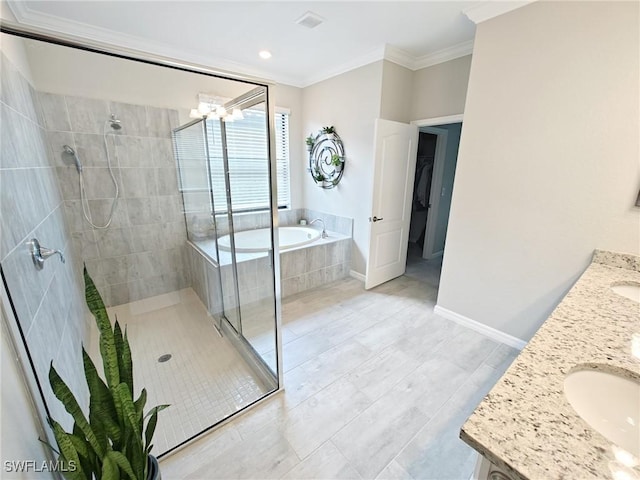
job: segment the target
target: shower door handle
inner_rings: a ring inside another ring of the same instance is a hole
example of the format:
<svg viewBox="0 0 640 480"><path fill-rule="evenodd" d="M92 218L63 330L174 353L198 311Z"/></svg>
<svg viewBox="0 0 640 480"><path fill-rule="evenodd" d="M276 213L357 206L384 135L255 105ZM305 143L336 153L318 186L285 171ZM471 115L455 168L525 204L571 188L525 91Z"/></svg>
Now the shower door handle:
<svg viewBox="0 0 640 480"><path fill-rule="evenodd" d="M32 238L28 243L27 241L34 265L38 271L44 269L44 261L51 256L58 254L63 265L65 262L65 258L63 252L59 250L50 249L45 247L42 247L39 242L36 238Z"/></svg>

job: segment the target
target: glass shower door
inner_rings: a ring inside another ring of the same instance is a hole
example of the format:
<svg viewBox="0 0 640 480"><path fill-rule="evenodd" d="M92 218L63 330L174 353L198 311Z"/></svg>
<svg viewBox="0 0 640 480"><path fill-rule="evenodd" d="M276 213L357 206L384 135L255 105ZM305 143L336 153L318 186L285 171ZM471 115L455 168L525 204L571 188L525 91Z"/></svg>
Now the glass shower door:
<svg viewBox="0 0 640 480"><path fill-rule="evenodd" d="M237 346L250 352L248 356L258 358L258 368L263 368L268 377L274 377L277 370L276 349L276 314L273 251L272 193L269 154L269 124L267 114L265 88L257 88L229 102L225 106L229 114L221 118L214 115L190 123L174 132L182 186L189 239L212 260L216 268L206 271L209 300L209 310L219 321L219 329L238 341Z"/></svg>
<svg viewBox="0 0 640 480"><path fill-rule="evenodd" d="M260 88L226 104L228 112L236 111L232 121L218 121L222 142L228 207L231 214L229 219L233 226L230 230L230 240L233 246L232 256L236 274L237 298L241 320L240 331L244 339L272 371L276 372L275 317L273 255L273 236L269 150L269 134L265 90Z"/></svg>
<svg viewBox="0 0 640 480"><path fill-rule="evenodd" d="M201 278L193 286L200 299L205 303L208 311L216 321L218 330L224 311L222 301L222 291L217 271L219 259L217 243L215 238L216 226L216 220L212 213L214 209L210 170L208 160L208 147L206 127L201 119L189 123L172 131L176 159L178 163L178 178L183 199L185 222L187 230L187 238L201 249L212 262L201 269L193 265L192 270Z"/></svg>

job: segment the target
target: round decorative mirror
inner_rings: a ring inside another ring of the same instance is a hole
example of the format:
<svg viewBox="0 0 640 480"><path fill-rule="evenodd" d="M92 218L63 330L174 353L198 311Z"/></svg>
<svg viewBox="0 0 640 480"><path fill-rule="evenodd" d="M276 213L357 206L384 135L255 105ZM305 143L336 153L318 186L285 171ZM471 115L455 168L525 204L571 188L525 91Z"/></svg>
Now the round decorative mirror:
<svg viewBox="0 0 640 480"><path fill-rule="evenodd" d="M340 181L344 172L345 160L344 149L342 141L335 131L334 127L325 127L314 137L310 135L306 140L309 152L309 171L315 183L325 189L330 189L336 187Z"/></svg>

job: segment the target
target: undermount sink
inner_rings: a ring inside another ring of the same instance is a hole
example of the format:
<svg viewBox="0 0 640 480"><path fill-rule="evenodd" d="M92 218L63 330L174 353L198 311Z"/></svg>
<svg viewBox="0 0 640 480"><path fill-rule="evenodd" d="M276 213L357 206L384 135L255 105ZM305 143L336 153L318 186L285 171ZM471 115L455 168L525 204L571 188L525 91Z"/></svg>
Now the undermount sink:
<svg viewBox="0 0 640 480"><path fill-rule="evenodd" d="M586 369L572 372L565 378L564 385L565 396L577 414L593 428L614 444L640 459L640 382L611 373L603 372L598 370Z"/></svg>
<svg viewBox="0 0 640 480"><path fill-rule="evenodd" d="M632 300L640 303L640 284L614 284L609 288L617 294L623 296Z"/></svg>

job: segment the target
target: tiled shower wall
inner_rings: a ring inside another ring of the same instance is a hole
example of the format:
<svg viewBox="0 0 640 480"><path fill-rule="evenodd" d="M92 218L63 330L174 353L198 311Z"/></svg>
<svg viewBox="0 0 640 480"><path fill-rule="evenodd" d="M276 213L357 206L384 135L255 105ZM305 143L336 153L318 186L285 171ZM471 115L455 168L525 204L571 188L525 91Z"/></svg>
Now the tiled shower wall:
<svg viewBox="0 0 640 480"><path fill-rule="evenodd" d="M77 397L81 405L88 406L88 398L82 366L81 343L88 344L93 321L85 307L81 273L82 263L74 251L65 218L63 201L57 182L55 168L47 146L41 111L34 89L3 53L0 70L2 85L1 109L0 212L1 226L0 260L9 291L23 334L26 338L36 371L53 417L69 429L73 425L60 402L56 400L47 380L50 360ZM36 237L44 247L64 250L67 263L62 263L57 256L47 259L42 270L36 270L29 253L27 242Z"/></svg>
<svg viewBox="0 0 640 480"><path fill-rule="evenodd" d="M186 248L186 234L181 196L178 189L177 176L170 131L178 125L178 111L167 109L45 93L39 93L45 127L74 243L109 307L184 288L190 285L189 263ZM64 144L74 148L83 166L86 196L93 224L105 225L116 192L108 170L107 147L120 193L112 222L108 229L95 229L84 219L80 197L79 175L72 157L63 151ZM121 122L122 129L116 132L104 124L114 113ZM106 144L103 134L108 131Z"/></svg>

